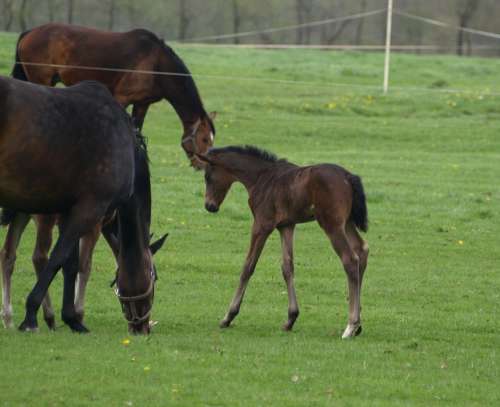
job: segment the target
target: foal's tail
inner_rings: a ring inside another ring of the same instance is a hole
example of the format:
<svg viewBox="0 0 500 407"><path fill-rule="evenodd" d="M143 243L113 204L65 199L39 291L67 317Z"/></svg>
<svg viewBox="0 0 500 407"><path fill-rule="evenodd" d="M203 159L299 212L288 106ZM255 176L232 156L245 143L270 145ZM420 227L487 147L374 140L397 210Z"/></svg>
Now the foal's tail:
<svg viewBox="0 0 500 407"><path fill-rule="evenodd" d="M366 198L362 182L360 177L351 173L348 177L348 180L351 185L353 193L352 206L351 210L350 219L353 221L357 228L364 232L368 231L368 216L367 211Z"/></svg>
<svg viewBox="0 0 500 407"><path fill-rule="evenodd" d="M11 74L12 77L19 80L28 81L28 78L21 62L19 54L19 46L20 42L24 36L28 34L30 32L29 30L20 34L16 45L15 63Z"/></svg>

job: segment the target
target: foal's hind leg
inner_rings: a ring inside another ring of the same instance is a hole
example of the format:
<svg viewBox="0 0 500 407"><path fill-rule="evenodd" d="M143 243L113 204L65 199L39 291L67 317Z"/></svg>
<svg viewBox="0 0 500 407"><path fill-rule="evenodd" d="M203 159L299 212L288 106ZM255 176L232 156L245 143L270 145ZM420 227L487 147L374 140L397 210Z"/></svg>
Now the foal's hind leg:
<svg viewBox="0 0 500 407"><path fill-rule="evenodd" d="M79 322L83 322L84 314L84 308L86 288L91 271L92 257L95 246L99 238L101 231L101 224L97 224L92 231L87 234L80 239L79 252L79 266L77 278L77 282L75 296L75 311Z"/></svg>
<svg viewBox="0 0 500 407"><path fill-rule="evenodd" d="M361 283L360 268L360 261L359 257L355 252L349 243L343 224L334 223L334 221L318 218L318 221L328 236L334 249L341 260L348 279L349 297L349 317L348 324L342 336L344 339L349 337L358 336L361 332L360 305L360 287Z"/></svg>
<svg viewBox="0 0 500 407"><path fill-rule="evenodd" d="M35 221L36 229L37 227L36 236L36 241L32 259L32 260L38 280L47 264L49 251L52 244L52 231L57 219L57 215L38 215L33 217ZM42 303L44 318L49 329L55 330L55 320L54 313L49 294L47 291Z"/></svg>
<svg viewBox="0 0 500 407"><path fill-rule="evenodd" d="M13 328L12 316L11 293L11 280L14 268L16 257L16 251L23 232L30 219L29 215L21 213L17 213L13 221L9 224L6 238L2 249L0 252L0 262L2 270L3 283L2 298L2 310L1 314L3 323L6 328Z"/></svg>
<svg viewBox="0 0 500 407"><path fill-rule="evenodd" d="M222 329L228 327L239 312L247 285L255 269L259 257L266 241L269 235L272 231L272 229L259 227L254 224L252 231L251 244L240 278L240 282L230 306L226 315L219 325Z"/></svg>
<svg viewBox="0 0 500 407"><path fill-rule="evenodd" d="M288 296L288 321L283 325L283 329L287 331L292 330L294 324L299 314L299 310L294 285L293 243L294 226L291 226L279 229L280 233L282 249L282 274L287 286Z"/></svg>
<svg viewBox="0 0 500 407"><path fill-rule="evenodd" d="M360 235L357 230L355 226L352 222L348 222L345 228L346 232L350 245L359 257L360 288L360 293L364 274L365 270L366 270L369 252L369 248L366 242Z"/></svg>

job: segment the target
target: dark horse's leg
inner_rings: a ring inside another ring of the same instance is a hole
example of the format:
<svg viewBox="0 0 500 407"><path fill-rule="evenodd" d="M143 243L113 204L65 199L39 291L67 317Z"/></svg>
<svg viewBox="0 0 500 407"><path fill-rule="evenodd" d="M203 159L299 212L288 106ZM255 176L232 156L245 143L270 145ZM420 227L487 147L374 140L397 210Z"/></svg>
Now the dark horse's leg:
<svg viewBox="0 0 500 407"><path fill-rule="evenodd" d="M89 331L82 323L77 313L75 307L75 286L79 263L79 242L77 241L73 248L69 257L64 263L62 267L64 279L63 304L61 314L62 320L74 331L84 333Z"/></svg>
<svg viewBox="0 0 500 407"><path fill-rule="evenodd" d="M240 277L240 282L230 306L226 315L220 323L220 327L223 328L229 327L230 324L239 312L247 285L255 269L259 257L267 239L273 229L271 228L265 228L254 223L252 231L251 242L250 248Z"/></svg>
<svg viewBox="0 0 500 407"><path fill-rule="evenodd" d="M135 129L142 130L143 125L145 118L147 112L149 107L149 104L134 104L133 107L132 114L132 118Z"/></svg>
<svg viewBox="0 0 500 407"><path fill-rule="evenodd" d="M287 331L292 330L294 324L299 314L299 310L294 285L294 275L293 252L293 243L294 225L279 229L281 239L282 251L282 274L287 286L288 298L288 321L283 325L283 329Z"/></svg>
<svg viewBox="0 0 500 407"><path fill-rule="evenodd" d="M34 251L32 256L32 260L38 280L43 272L48 262L48 256L52 243L52 231L56 221L56 215L37 215L33 217L36 225L36 241ZM42 303L44 318L49 329L54 330L55 328L55 322L54 313L51 302L48 291Z"/></svg>
<svg viewBox="0 0 500 407"><path fill-rule="evenodd" d="M19 329L23 331L34 331L38 328L36 315L38 310L50 284L58 271L63 265L68 266L68 277L65 276L65 299L71 298L74 300L74 277L70 273L76 273L77 267L77 258L79 238L91 229L93 225L99 222L105 213L105 206L99 205L94 201L74 206L69 215L62 215L60 225L61 232L45 269L29 295L26 302L26 316ZM81 326L74 324L69 306L63 309L63 318L69 319L71 323L70 327L80 332ZM73 282L71 286L71 279L73 279ZM74 310L74 302L72 305Z"/></svg>
<svg viewBox="0 0 500 407"><path fill-rule="evenodd" d="M95 246L100 236L101 230L101 224L97 224L92 230L80 239L79 254L79 262L77 278L75 305L75 309L79 322L82 322L84 317L84 308L86 288L91 271L92 257Z"/></svg>
<svg viewBox="0 0 500 407"><path fill-rule="evenodd" d="M17 213L15 217L9 225L4 245L0 252L0 261L3 280L2 289L2 310L1 314L4 326L7 328L13 327L12 318L11 291L11 280L14 269L16 257L16 251L23 232L30 219L29 215L21 213Z"/></svg>

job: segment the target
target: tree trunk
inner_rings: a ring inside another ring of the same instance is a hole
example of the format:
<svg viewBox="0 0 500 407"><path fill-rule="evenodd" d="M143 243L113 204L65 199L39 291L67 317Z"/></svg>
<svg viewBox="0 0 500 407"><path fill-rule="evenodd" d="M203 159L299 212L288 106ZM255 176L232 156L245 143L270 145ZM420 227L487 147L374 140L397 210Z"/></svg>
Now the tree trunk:
<svg viewBox="0 0 500 407"><path fill-rule="evenodd" d="M296 0L296 10L297 24L299 25L303 24L304 20L303 19L303 0ZM298 44L302 44L303 42L303 31L302 27L299 27L296 31L296 43Z"/></svg>
<svg viewBox="0 0 500 407"><path fill-rule="evenodd" d="M67 0L67 22L68 24L72 24L73 23L74 7L74 0Z"/></svg>
<svg viewBox="0 0 500 407"><path fill-rule="evenodd" d="M363 26L365 18L360 18L358 24L356 28L355 41L355 45L361 45L362 43L363 30ZM364 13L366 11L367 7L367 0L361 0L361 8L360 13Z"/></svg>
<svg viewBox="0 0 500 407"><path fill-rule="evenodd" d="M3 0L3 5L4 25L4 29L5 31L9 31L12 25L14 17L13 8L13 0Z"/></svg>
<svg viewBox="0 0 500 407"><path fill-rule="evenodd" d="M458 4L458 8L457 12L459 19L459 27L466 28L477 10L480 0L464 0ZM463 30L458 30L457 37L457 54L460 56L464 55L464 48L465 34Z"/></svg>
<svg viewBox="0 0 500 407"><path fill-rule="evenodd" d="M113 30L115 15L115 8L116 4L115 0L110 0L108 18L108 30Z"/></svg>
<svg viewBox="0 0 500 407"><path fill-rule="evenodd" d="M187 32L189 24L189 17L188 15L186 6L187 0L179 0L179 28L178 39L183 41L186 37Z"/></svg>
<svg viewBox="0 0 500 407"><path fill-rule="evenodd" d="M54 0L47 0L47 6L48 16L49 22L53 22L55 17L54 6Z"/></svg>
<svg viewBox="0 0 500 407"><path fill-rule="evenodd" d="M20 5L19 14L19 25L20 29L22 32L26 31L27 27L26 18L26 9L28 1L29 0L22 0Z"/></svg>
<svg viewBox="0 0 500 407"><path fill-rule="evenodd" d="M233 32L234 34L238 34L240 29L241 21L240 11L239 7L238 0L232 0L233 20ZM240 43L239 37L234 37L233 41L235 45Z"/></svg>

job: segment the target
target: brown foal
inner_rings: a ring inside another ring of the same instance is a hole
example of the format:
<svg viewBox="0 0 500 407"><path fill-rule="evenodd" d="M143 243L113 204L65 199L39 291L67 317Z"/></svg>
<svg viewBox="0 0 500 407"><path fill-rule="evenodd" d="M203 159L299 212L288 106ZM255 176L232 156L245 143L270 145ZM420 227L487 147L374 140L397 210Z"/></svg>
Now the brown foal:
<svg viewBox="0 0 500 407"><path fill-rule="evenodd" d="M247 285L255 269L259 257L269 235L276 229L280 232L282 249L282 271L288 292L288 321L283 325L283 330L291 330L299 314L299 310L294 287L293 240L295 224L316 220L328 236L335 251L341 260L347 276L349 292L349 320L342 338L349 338L361 334L360 295L363 275L367 265L368 246L359 234L357 229L367 231L368 223L366 201L361 179L338 165L324 164L301 167L283 160L279 160L272 154L251 146L230 146L223 148L212 149L205 155L199 155L200 159L206 163L205 172L206 189L205 206L208 211L217 212L233 182L241 182L247 189L249 196L249 205L254 217L249 251L241 275L239 285L226 315L219 325L223 328L228 327L239 312Z"/></svg>

